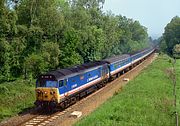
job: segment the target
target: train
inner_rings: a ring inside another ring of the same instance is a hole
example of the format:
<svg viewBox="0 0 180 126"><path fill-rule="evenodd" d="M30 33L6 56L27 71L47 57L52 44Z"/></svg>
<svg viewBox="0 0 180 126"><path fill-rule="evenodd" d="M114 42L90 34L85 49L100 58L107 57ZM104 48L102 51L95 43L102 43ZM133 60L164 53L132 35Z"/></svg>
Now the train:
<svg viewBox="0 0 180 126"><path fill-rule="evenodd" d="M108 83L107 82L111 81L128 71L144 60L149 56L155 51L155 48L151 47L131 54L125 54L105 59L100 61L96 61L79 65L64 69L59 69L48 72L44 74L42 74L37 78L36 85L35 94L36 92L36 98L35 105L38 106L45 108L51 109L55 108L59 106L62 108L65 108L74 103L78 100L82 98L104 86Z"/></svg>

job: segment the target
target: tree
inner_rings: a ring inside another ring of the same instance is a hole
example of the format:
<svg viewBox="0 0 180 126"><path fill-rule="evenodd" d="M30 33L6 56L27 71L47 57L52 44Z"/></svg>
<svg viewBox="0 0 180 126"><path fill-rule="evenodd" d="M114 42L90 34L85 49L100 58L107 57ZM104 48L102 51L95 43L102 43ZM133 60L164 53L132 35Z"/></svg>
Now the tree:
<svg viewBox="0 0 180 126"><path fill-rule="evenodd" d="M173 56L176 58L180 58L180 44L176 44L173 49Z"/></svg>
<svg viewBox="0 0 180 126"><path fill-rule="evenodd" d="M32 77L35 78L42 73L46 71L47 67L47 65L42 56L38 54L32 54L28 56L25 60L24 66L25 78L29 78L31 79Z"/></svg>
<svg viewBox="0 0 180 126"><path fill-rule="evenodd" d="M60 66L63 67L68 67L74 65L80 64L83 63L83 59L82 58L79 54L77 50L78 50L78 47L83 47L80 45L79 38L78 34L76 30L72 28L69 29L66 29L65 33L64 31L64 39L61 45L62 47L61 46L62 55L60 57Z"/></svg>
<svg viewBox="0 0 180 126"><path fill-rule="evenodd" d="M3 81L9 81L11 76L10 69L11 65L10 67L10 46L8 42L3 38L1 38L0 41L0 67L1 65L0 70L0 76L1 74L0 78L0 82Z"/></svg>
<svg viewBox="0 0 180 126"><path fill-rule="evenodd" d="M27 42L26 40L27 43L25 55L26 57L29 53L30 54L36 51L40 51L39 50L43 42L43 38L44 32L41 27L39 27L31 26L28 30L28 32L26 38Z"/></svg>
<svg viewBox="0 0 180 126"><path fill-rule="evenodd" d="M5 6L5 0L1 0L0 3L0 37L5 37L8 32L9 34L11 27L8 21L9 21L8 18L8 14L9 14L8 10Z"/></svg>
<svg viewBox="0 0 180 126"><path fill-rule="evenodd" d="M18 23L22 25L26 25L28 27L33 26L42 28L46 36L47 37L51 37L55 35L63 26L64 22L64 19L62 13L61 6L60 4L64 3L60 0L50 0L45 1L33 0L22 0L21 4L16 8L18 15Z"/></svg>
<svg viewBox="0 0 180 126"><path fill-rule="evenodd" d="M47 41L46 42L42 44L41 51L42 57L43 57L45 62L47 62L48 68L49 69L53 69L57 68L58 64L59 66L59 62L60 52L61 52L58 44L56 43L51 42Z"/></svg>
<svg viewBox="0 0 180 126"><path fill-rule="evenodd" d="M18 38L13 38L12 42L11 40L11 46L10 44L11 48L10 55L11 70L12 76L17 77L19 77L23 71L23 66L24 58L23 53L26 47L25 43L25 39L17 37Z"/></svg>
<svg viewBox="0 0 180 126"><path fill-rule="evenodd" d="M68 2L72 5L84 7L86 9L90 9L88 8L92 9L91 8L101 9L102 8L105 1L106 0L71 0Z"/></svg>
<svg viewBox="0 0 180 126"><path fill-rule="evenodd" d="M40 0L0 0L0 50L1 48L0 57L0 61L1 69L0 67L1 78L7 78L8 81L13 78L17 78L25 74L26 77L34 77L34 78L43 72L58 68L63 68L92 61L99 60L116 55L132 52L147 47L148 41L147 30L138 22L120 15L116 16L110 12L104 13L102 9L105 0Z"/></svg>
<svg viewBox="0 0 180 126"><path fill-rule="evenodd" d="M165 31L163 35L165 42L166 40L167 48L169 53L172 54L173 49L176 44L180 44L180 33L179 35L180 31L180 18L177 16L173 18L170 23L169 22L165 28Z"/></svg>
<svg viewBox="0 0 180 126"><path fill-rule="evenodd" d="M121 50L119 48L119 42L120 42L119 40L122 35L122 29L118 27L118 23L119 23L118 17L113 17L115 16L111 13L106 13L108 14L103 15L101 22L102 22L102 26L101 26L103 30L104 36L104 49L102 53L102 57L103 59L109 57L113 55L116 55L121 54Z"/></svg>

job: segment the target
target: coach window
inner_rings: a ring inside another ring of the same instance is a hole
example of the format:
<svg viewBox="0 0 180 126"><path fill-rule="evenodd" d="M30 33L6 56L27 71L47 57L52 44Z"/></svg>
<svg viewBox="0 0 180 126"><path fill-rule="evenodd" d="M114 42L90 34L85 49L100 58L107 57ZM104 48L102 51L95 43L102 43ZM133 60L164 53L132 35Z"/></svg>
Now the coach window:
<svg viewBox="0 0 180 126"><path fill-rule="evenodd" d="M63 80L60 80L59 83L59 87L61 87L65 84L63 84Z"/></svg>

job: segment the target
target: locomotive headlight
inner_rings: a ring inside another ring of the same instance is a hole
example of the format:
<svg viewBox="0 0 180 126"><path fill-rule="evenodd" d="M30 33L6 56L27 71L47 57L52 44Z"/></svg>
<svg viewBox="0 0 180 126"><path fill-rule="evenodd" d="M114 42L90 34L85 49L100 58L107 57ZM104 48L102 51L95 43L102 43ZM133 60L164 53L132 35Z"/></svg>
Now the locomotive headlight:
<svg viewBox="0 0 180 126"><path fill-rule="evenodd" d="M46 90L45 92L44 90L44 94L47 94Z"/></svg>
<svg viewBox="0 0 180 126"><path fill-rule="evenodd" d="M37 93L40 94L42 92L39 90L37 90Z"/></svg>
<svg viewBox="0 0 180 126"><path fill-rule="evenodd" d="M51 91L50 93L51 95L55 94L55 91Z"/></svg>

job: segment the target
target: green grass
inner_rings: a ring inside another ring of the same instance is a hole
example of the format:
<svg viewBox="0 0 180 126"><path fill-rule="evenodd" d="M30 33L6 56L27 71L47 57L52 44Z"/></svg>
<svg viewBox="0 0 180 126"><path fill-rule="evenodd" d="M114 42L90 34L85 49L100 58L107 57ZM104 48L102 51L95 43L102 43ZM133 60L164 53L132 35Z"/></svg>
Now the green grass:
<svg viewBox="0 0 180 126"><path fill-rule="evenodd" d="M176 90L177 88L176 94L177 92L177 110L179 117L179 126L180 124L180 59L176 61L176 66L175 64L176 70L176 81L177 87Z"/></svg>
<svg viewBox="0 0 180 126"><path fill-rule="evenodd" d="M172 80L169 80L168 69L172 67L171 61L169 57L165 55L160 56L136 78L128 83L123 89L123 90L116 94L101 106L88 116L84 118L75 124L77 126L120 126L170 126L175 125L175 118L173 114L174 110L173 103L173 89ZM177 109L180 114L180 100L179 102L180 96L180 60L178 60L176 64L177 81L178 89L178 102Z"/></svg>
<svg viewBox="0 0 180 126"><path fill-rule="evenodd" d="M12 82L8 82L0 84L0 121L1 121L6 118L13 116L19 113L28 108L33 106L33 103L35 99L35 95L34 88L35 90L34 84L35 84L34 80L30 85L27 81L23 80L19 80Z"/></svg>

